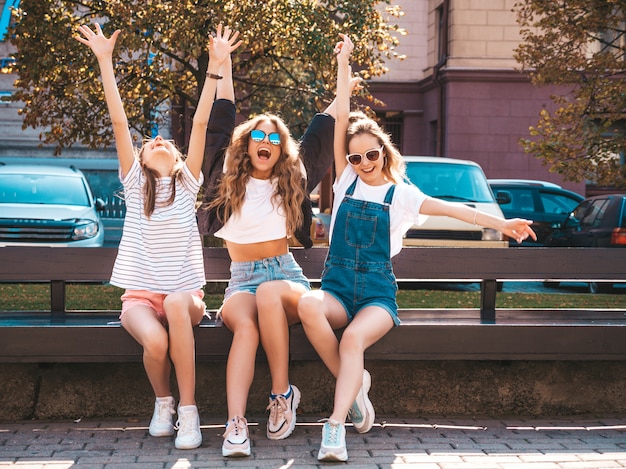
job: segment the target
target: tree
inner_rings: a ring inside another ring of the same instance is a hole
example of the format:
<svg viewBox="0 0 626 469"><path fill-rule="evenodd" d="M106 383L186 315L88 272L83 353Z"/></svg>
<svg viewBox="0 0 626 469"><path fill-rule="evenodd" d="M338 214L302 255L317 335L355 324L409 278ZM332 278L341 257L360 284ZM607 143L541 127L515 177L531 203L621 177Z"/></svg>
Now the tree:
<svg viewBox="0 0 626 469"><path fill-rule="evenodd" d="M626 2L622 0L520 0L514 4L523 39L516 51L516 58L529 73L534 85L561 85L564 93L550 97L556 105L556 111L542 110L537 125L530 128L530 137L519 140L526 152L543 160L550 170L560 173L567 180L576 181L589 180L601 186L626 187L626 171L623 160L626 149Z"/></svg>
<svg viewBox="0 0 626 469"><path fill-rule="evenodd" d="M332 52L341 32L349 34L356 45L354 59L363 77L378 76L386 72L385 61L400 57L394 50L399 42L394 33L403 34L402 30L388 20L403 14L400 8L388 5L382 10L379 5L390 0L174 0L23 0L15 12L10 34L15 50L16 92L11 99L23 102L24 126L43 127L42 142L56 144L56 153L78 141L90 147L108 146L113 140L95 58L84 46L73 39L78 25L99 22L107 36L117 29L123 30L118 42L116 70L120 89L132 129L137 138L150 135L152 127L172 121L179 145L185 144L190 112L194 107L204 80L208 62L207 47L209 34L222 22L240 31L245 42L233 60L238 109L246 116L261 112L280 113L297 136L313 115L330 101L334 92L334 62Z"/></svg>

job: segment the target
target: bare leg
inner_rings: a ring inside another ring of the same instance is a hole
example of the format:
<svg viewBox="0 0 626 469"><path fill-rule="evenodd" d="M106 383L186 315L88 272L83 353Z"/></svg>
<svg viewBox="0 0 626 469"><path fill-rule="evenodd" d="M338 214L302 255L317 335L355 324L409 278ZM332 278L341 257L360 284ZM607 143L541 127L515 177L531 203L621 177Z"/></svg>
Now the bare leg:
<svg viewBox="0 0 626 469"><path fill-rule="evenodd" d="M307 291L305 287L297 283L281 280L262 283L257 289L256 296L260 336L263 347L268 360L272 383L271 393L282 394L289 390L289 326L299 322L297 311L298 299Z"/></svg>
<svg viewBox="0 0 626 469"><path fill-rule="evenodd" d="M309 291L302 296L298 304L298 313L308 339L333 376L337 377L340 369L339 343L335 334L334 330L346 325L348 320L345 310L339 301L331 295L321 290Z"/></svg>
<svg viewBox="0 0 626 469"><path fill-rule="evenodd" d="M383 337L393 326L393 321L388 313L380 307L370 306L360 311L344 331L340 343L340 366L335 389L334 408L330 419L339 422L345 422L350 408L362 384L364 364L364 351Z"/></svg>
<svg viewBox="0 0 626 469"><path fill-rule="evenodd" d="M145 305L137 305L126 311L121 320L122 325L143 348L143 361L147 376L155 393L156 397L164 397L172 395L170 386L171 364L168 351L169 343L167 331L156 315L155 311Z"/></svg>
<svg viewBox="0 0 626 469"><path fill-rule="evenodd" d="M180 396L179 406L195 405L196 368L195 363L195 343L193 327L201 321L204 311L204 302L199 298L189 293L182 292L169 294L164 301L164 308L169 328L169 353L175 369Z"/></svg>
<svg viewBox="0 0 626 469"><path fill-rule="evenodd" d="M228 357L226 373L226 386L228 409L228 420L238 417L244 417L246 412L248 395L254 376L256 356L259 340L256 299L254 295L246 293L237 293L228 299L222 309L221 313L224 323L233 333L233 338Z"/></svg>

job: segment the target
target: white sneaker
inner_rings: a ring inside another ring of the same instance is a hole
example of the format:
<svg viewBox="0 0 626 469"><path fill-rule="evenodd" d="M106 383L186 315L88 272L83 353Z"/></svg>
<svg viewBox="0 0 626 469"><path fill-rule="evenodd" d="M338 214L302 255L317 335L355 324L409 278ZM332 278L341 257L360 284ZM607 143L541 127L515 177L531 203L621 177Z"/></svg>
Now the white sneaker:
<svg viewBox="0 0 626 469"><path fill-rule="evenodd" d="M242 417L236 417L227 423L225 433L223 434L224 440L222 450L223 457L238 457L249 456L251 455L249 436L247 426L247 420Z"/></svg>
<svg viewBox="0 0 626 469"><path fill-rule="evenodd" d="M356 397L354 402L349 410L348 415L355 429L360 433L366 433L372 428L375 417L375 412L372 404L368 396L368 392L371 386L371 378L370 373L364 369L362 385Z"/></svg>
<svg viewBox="0 0 626 469"><path fill-rule="evenodd" d="M158 398L156 398L154 412L149 427L149 435L157 437L174 435L175 429L173 423L173 417L175 413L175 399L171 396Z"/></svg>
<svg viewBox="0 0 626 469"><path fill-rule="evenodd" d="M178 430L176 439L175 440L175 447L178 449L193 449L199 447L202 442L202 434L201 434L199 417L197 407L194 405L190 405L186 406L178 407L178 420L176 425Z"/></svg>
<svg viewBox="0 0 626 469"><path fill-rule="evenodd" d="M348 455L346 447L345 438L346 433L344 424L329 420L324 423L322 430L322 440L318 456L318 460L323 461L340 461L344 462L348 460Z"/></svg>

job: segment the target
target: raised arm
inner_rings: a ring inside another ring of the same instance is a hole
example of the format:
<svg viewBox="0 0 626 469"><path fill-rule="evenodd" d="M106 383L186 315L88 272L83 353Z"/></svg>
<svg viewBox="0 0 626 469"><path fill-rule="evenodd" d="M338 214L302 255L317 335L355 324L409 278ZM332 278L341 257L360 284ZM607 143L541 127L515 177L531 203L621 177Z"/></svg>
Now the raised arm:
<svg viewBox="0 0 626 469"><path fill-rule="evenodd" d="M334 143L334 155L336 178L339 179L348 163L345 158L346 152L346 135L350 110L351 82L351 77L350 56L354 47L348 35L340 34L342 41L338 43L336 48L337 56L337 80L336 103L337 114L335 120Z"/></svg>
<svg viewBox="0 0 626 469"><path fill-rule="evenodd" d="M207 74L194 116L188 149L187 166L195 177L199 177L203 162L207 128L212 108L218 88L218 82L226 78L218 78L221 70L226 73L223 66L227 61L230 65L230 55L243 41L236 41L239 35L238 31L232 32L228 26L224 27L220 24L217 29L216 35L209 38L209 62ZM232 72L229 71L228 79L232 90Z"/></svg>
<svg viewBox="0 0 626 469"><path fill-rule="evenodd" d="M109 39L103 35L100 25L96 23L95 32L87 26L79 26L78 30L82 34L74 38L80 42L90 47L97 59L99 64L105 97L114 133L117 152L122 173L126 175L130 169L135 157L133 145L127 119L117 85L114 71L112 55L120 30L116 30Z"/></svg>

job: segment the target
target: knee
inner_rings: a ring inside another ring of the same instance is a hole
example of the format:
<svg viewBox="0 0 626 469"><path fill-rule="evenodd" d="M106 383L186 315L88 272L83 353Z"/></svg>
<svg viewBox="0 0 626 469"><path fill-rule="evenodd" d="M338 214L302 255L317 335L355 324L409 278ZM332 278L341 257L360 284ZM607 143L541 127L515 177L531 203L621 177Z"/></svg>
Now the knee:
<svg viewBox="0 0 626 469"><path fill-rule="evenodd" d="M152 359L157 360L161 360L165 359L168 355L169 351L169 340L168 335L164 330L162 333L158 333L152 334L143 342L144 355Z"/></svg>
<svg viewBox="0 0 626 469"><path fill-rule="evenodd" d="M316 298L312 296L305 294L300 299L298 303L298 315L300 319L303 324L318 320L321 314L323 314L322 309L322 305L320 301Z"/></svg>
<svg viewBox="0 0 626 469"><path fill-rule="evenodd" d="M237 322L232 328L233 335L238 339L244 340L248 340L252 342L258 342L259 338L259 330L258 323L251 319L237 321Z"/></svg>
<svg viewBox="0 0 626 469"><path fill-rule="evenodd" d="M180 320L189 321L189 294L182 292L175 292L166 296L163 303L163 307L169 324L173 324Z"/></svg>
<svg viewBox="0 0 626 469"><path fill-rule="evenodd" d="M351 330L348 326L343 332L341 337L340 346L340 353L364 353L364 344L363 339L360 334L355 331Z"/></svg>

